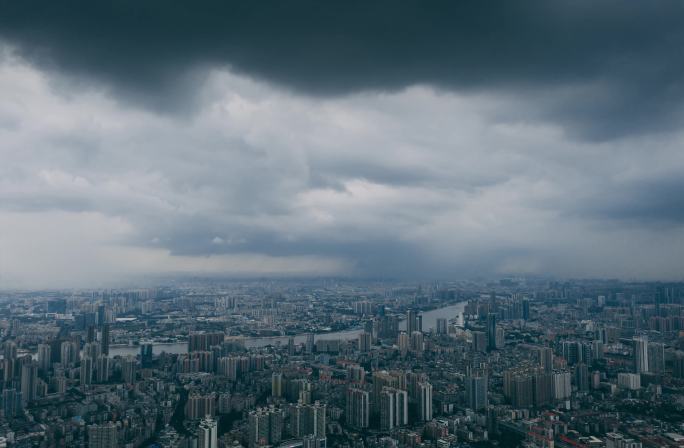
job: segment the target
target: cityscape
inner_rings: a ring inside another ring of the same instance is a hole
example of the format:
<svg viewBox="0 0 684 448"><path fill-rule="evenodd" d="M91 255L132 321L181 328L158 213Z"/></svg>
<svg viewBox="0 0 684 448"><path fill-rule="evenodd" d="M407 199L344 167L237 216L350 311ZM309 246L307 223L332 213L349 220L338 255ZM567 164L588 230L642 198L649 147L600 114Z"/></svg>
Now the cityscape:
<svg viewBox="0 0 684 448"><path fill-rule="evenodd" d="M0 324L3 387L0 426L0 446L179 447L425 447L679 447L684 443L684 284L628 283L615 280L556 281L542 278L507 278L497 281L407 283L380 281L310 280L192 281L174 286L126 290L49 291L3 293Z"/></svg>
<svg viewBox="0 0 684 448"><path fill-rule="evenodd" d="M61 0L0 0L0 448L684 448L684 0Z"/></svg>

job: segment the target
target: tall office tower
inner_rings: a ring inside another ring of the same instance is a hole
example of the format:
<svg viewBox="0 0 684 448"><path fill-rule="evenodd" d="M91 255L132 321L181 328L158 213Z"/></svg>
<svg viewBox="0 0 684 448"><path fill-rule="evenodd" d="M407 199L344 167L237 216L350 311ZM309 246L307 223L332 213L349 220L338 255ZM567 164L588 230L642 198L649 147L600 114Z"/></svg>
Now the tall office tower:
<svg viewBox="0 0 684 448"><path fill-rule="evenodd" d="M411 351L417 354L421 354L424 349L424 340L423 333L419 331L414 331L410 337L410 347Z"/></svg>
<svg viewBox="0 0 684 448"><path fill-rule="evenodd" d="M486 352L487 348L487 337L485 332L481 331L471 331L472 339L472 350L480 352Z"/></svg>
<svg viewBox="0 0 684 448"><path fill-rule="evenodd" d="M81 360L80 373L80 383L83 387L83 385L88 385L92 384L94 365L93 359L89 357L85 357Z"/></svg>
<svg viewBox="0 0 684 448"><path fill-rule="evenodd" d="M361 389L352 387L352 388L347 389L346 398L346 421L349 426L356 428L367 428L369 425L369 406L370 408L369 392Z"/></svg>
<svg viewBox="0 0 684 448"><path fill-rule="evenodd" d="M446 335L448 332L448 322L446 318L437 318L436 321L436 334L441 335Z"/></svg>
<svg viewBox="0 0 684 448"><path fill-rule="evenodd" d="M288 339L288 349L287 351L289 356L294 356L296 352L295 341L294 337L293 336L289 336Z"/></svg>
<svg viewBox="0 0 684 448"><path fill-rule="evenodd" d="M384 387L380 395L380 421L381 429L385 431L389 431L396 427L399 427L408 424L408 395L406 391L394 388Z"/></svg>
<svg viewBox="0 0 684 448"><path fill-rule="evenodd" d="M102 325L100 337L101 353L105 355L109 355L110 337L110 324L106 323Z"/></svg>
<svg viewBox="0 0 684 448"><path fill-rule="evenodd" d="M487 318L487 347L490 352L496 349L496 332L497 328L496 319L496 314L492 313L488 313Z"/></svg>
<svg viewBox="0 0 684 448"><path fill-rule="evenodd" d="M149 343L145 343L140 345L140 349L141 365L144 367L148 367L152 364L153 358L153 344Z"/></svg>
<svg viewBox="0 0 684 448"><path fill-rule="evenodd" d="M553 369L553 364L554 356L552 348L548 347L540 347L537 351L540 367L546 372L551 372Z"/></svg>
<svg viewBox="0 0 684 448"><path fill-rule="evenodd" d="M417 311L413 310L408 310L407 315L407 321L406 325L407 333L411 334L416 331L422 331L422 316Z"/></svg>
<svg viewBox="0 0 684 448"><path fill-rule="evenodd" d="M15 389L4 389L2 393L2 407L5 419L7 419L15 417L21 414L24 405L22 395L23 394Z"/></svg>
<svg viewBox="0 0 684 448"><path fill-rule="evenodd" d="M648 354L648 340L646 336L641 336L639 337L633 337L634 349L635 369L636 373L649 373Z"/></svg>
<svg viewBox="0 0 684 448"><path fill-rule="evenodd" d="M523 299L522 302L522 317L525 321L530 319L530 303L529 299Z"/></svg>
<svg viewBox="0 0 684 448"><path fill-rule="evenodd" d="M656 373L663 373L665 369L665 365L664 344L660 343L648 343L648 364L649 372Z"/></svg>
<svg viewBox="0 0 684 448"><path fill-rule="evenodd" d="M497 309L497 305L496 292L492 291L490 294L489 299L489 311L490 313L494 313Z"/></svg>
<svg viewBox="0 0 684 448"><path fill-rule="evenodd" d="M306 352L311 355L314 351L315 344L314 343L314 334L309 332L306 336Z"/></svg>
<svg viewBox="0 0 684 448"><path fill-rule="evenodd" d="M49 344L38 344L38 363L40 371L44 376L51 368L52 362L51 347Z"/></svg>
<svg viewBox="0 0 684 448"><path fill-rule="evenodd" d="M400 351L401 355L405 357L408 352L409 348L409 337L407 333L402 331L399 334L397 343Z"/></svg>
<svg viewBox="0 0 684 448"><path fill-rule="evenodd" d="M132 356L129 355L122 359L122 379L124 383L130 384L134 384L136 380L136 359Z"/></svg>
<svg viewBox="0 0 684 448"><path fill-rule="evenodd" d="M198 427L198 448L218 448L218 429L216 420L210 417L206 417L202 419Z"/></svg>
<svg viewBox="0 0 684 448"><path fill-rule="evenodd" d="M486 376L482 374L474 374L466 378L466 392L468 407L476 411L484 409L488 406L488 380Z"/></svg>
<svg viewBox="0 0 684 448"><path fill-rule="evenodd" d="M358 341L359 351L362 352L369 352L371 348L371 334L365 331L360 333L358 337Z"/></svg>
<svg viewBox="0 0 684 448"><path fill-rule="evenodd" d="M95 378L98 383L103 383L109 381L110 377L110 358L106 355L101 355L96 359L95 372Z"/></svg>
<svg viewBox="0 0 684 448"><path fill-rule="evenodd" d="M418 399L417 403L418 407L418 411L417 416L420 421L431 421L433 413L432 404L432 385L427 382L422 382L418 384Z"/></svg>
<svg viewBox="0 0 684 448"><path fill-rule="evenodd" d="M579 392L580 391L589 391L589 372L588 367L585 363L581 363L576 365L574 373L575 379L575 384Z"/></svg>
<svg viewBox="0 0 684 448"><path fill-rule="evenodd" d="M554 399L559 400L564 400L571 397L572 390L571 381L571 376L570 372L557 372L553 374L554 390Z"/></svg>
<svg viewBox="0 0 684 448"><path fill-rule="evenodd" d="M279 398L283 396L283 374L279 372L274 372L272 375L272 397Z"/></svg>
<svg viewBox="0 0 684 448"><path fill-rule="evenodd" d="M37 396L38 378L38 364L32 361L22 365L21 372L21 390L24 403L29 403L36 400Z"/></svg>
<svg viewBox="0 0 684 448"><path fill-rule="evenodd" d="M92 425L88 426L88 448L118 448L117 433L117 426L112 422L107 422L109 423L98 425Z"/></svg>
<svg viewBox="0 0 684 448"><path fill-rule="evenodd" d="M212 417L215 415L216 395L213 393L206 395L201 395L197 393L191 393L185 407L185 415L188 420L198 420L208 416Z"/></svg>
<svg viewBox="0 0 684 448"><path fill-rule="evenodd" d="M564 359L569 363L567 364L573 365L584 361L583 354L584 354L583 347L581 343L577 341L563 341L561 346L562 352Z"/></svg>

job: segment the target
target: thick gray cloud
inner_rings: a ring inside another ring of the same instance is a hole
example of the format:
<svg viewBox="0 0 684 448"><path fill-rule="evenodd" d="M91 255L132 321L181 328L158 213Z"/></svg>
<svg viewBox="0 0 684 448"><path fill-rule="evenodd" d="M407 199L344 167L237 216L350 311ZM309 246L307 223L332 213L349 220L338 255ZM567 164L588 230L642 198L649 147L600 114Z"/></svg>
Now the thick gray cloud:
<svg viewBox="0 0 684 448"><path fill-rule="evenodd" d="M265 10L262 2L176 6L165 3L9 3L0 5L0 37L5 44L0 65L0 287L109 284L142 274L201 273L236 275L338 275L437 278L503 274L548 273L563 276L615 276L627 278L680 278L684 255L684 219L681 202L684 134L681 129L681 7L675 2L592 3L579 1L441 5L433 10L417 3L349 2L335 6L297 2Z"/></svg>
<svg viewBox="0 0 684 448"><path fill-rule="evenodd" d="M197 89L205 78L207 67L223 67L314 95L333 95L368 90L391 91L419 83L460 91L499 91L532 99L521 113L562 124L573 137L601 140L634 133L667 131L678 126L682 118L684 59L684 4L675 0L630 2L577 0L560 1L492 2L351 1L339 2L296 1L287 3L206 1L186 3L118 1L114 2L73 1L69 2L3 2L0 8L0 36L15 45L23 56L47 69L100 82L114 90L117 96L164 111L176 111L198 106Z"/></svg>

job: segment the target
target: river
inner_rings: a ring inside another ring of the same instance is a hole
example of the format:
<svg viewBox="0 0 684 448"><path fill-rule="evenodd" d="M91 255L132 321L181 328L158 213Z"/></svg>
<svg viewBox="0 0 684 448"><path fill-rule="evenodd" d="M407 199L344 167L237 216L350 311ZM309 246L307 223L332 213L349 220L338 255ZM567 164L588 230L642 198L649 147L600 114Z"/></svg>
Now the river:
<svg viewBox="0 0 684 448"><path fill-rule="evenodd" d="M467 302L461 302L456 304L428 311L422 312L422 317L423 331L435 330L436 324L436 320L441 317L449 319L456 319L456 325L463 326L463 312ZM270 345L287 344L289 336L277 336L273 337L244 337L244 344L246 348L257 348ZM187 353L187 342L180 342L178 343L153 343L153 354L159 354L163 352L171 354L178 354ZM349 340L354 339L362 332L361 328L337 332L325 333L315 335L313 340L328 340L332 339ZM139 354L139 346L114 346L110 348L110 357L119 356L135 355ZM295 344L302 344L306 342L306 334L294 336ZM400 322L400 330L406 330L406 320Z"/></svg>

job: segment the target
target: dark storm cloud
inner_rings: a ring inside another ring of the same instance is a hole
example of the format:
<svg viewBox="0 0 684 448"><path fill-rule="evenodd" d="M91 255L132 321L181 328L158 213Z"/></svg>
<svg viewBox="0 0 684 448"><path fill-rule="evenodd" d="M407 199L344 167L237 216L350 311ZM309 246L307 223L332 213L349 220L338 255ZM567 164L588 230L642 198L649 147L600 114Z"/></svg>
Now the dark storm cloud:
<svg viewBox="0 0 684 448"><path fill-rule="evenodd" d="M678 1L563 1L489 2L349 1L241 2L207 1L198 2L130 1L110 2L73 1L67 2L26 1L1 3L0 9L0 35L17 47L21 55L42 66L102 82L130 100L163 110L184 108L197 99L194 93L207 67L224 67L314 95L337 95L362 90L391 90L422 83L458 90L497 89L531 97L538 109L531 111L558 122L579 138L605 139L632 133L667 130L681 122L684 33L684 4ZM569 88L571 93L558 96L558 87Z"/></svg>

